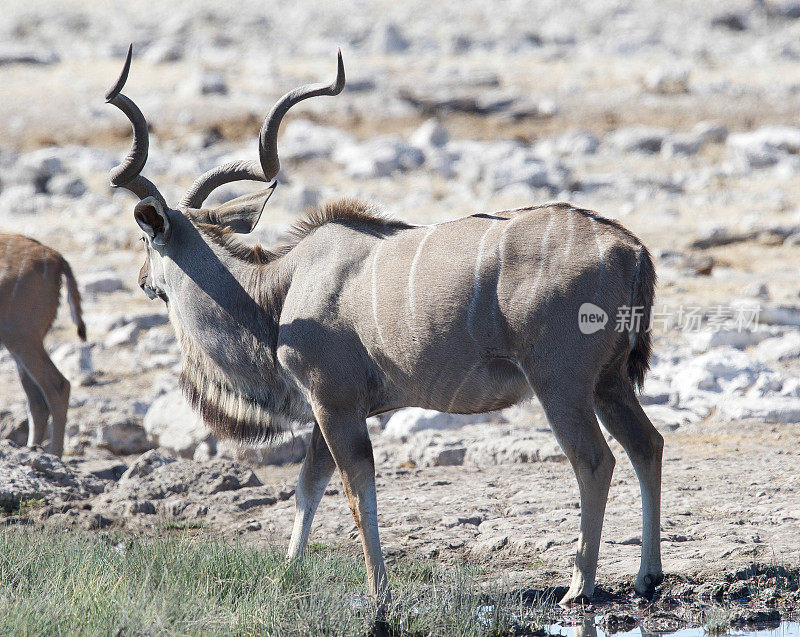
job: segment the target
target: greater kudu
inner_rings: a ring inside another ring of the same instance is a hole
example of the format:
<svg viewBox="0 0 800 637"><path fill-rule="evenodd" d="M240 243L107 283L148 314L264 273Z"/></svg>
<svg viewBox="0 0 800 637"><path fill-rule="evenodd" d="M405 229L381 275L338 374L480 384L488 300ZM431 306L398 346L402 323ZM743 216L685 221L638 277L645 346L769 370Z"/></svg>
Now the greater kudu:
<svg viewBox="0 0 800 637"><path fill-rule="evenodd" d="M86 340L86 330L82 317L79 291L70 266L60 253L30 238L19 235L0 235L0 345L5 345L15 362L28 403L28 445L41 445L47 431L48 421L52 416L52 433L48 450L59 456L63 453L65 426L70 394L70 383L58 370L44 348L43 341L55 318L59 302L62 274L66 281L69 306L81 340Z"/></svg>
<svg viewBox="0 0 800 637"><path fill-rule="evenodd" d="M594 213L561 203L467 217L436 225L414 226L375 214L366 204L344 200L312 213L295 226L288 244L272 250L246 247L231 232L249 232L257 222L272 188L208 210L200 206L217 185L239 179L270 180L278 174L277 133L281 118L292 105L310 96L339 94L346 82L340 53L337 79L331 86L307 85L283 96L265 119L259 137L259 162L234 162L200 176L176 208L170 208L153 184L139 174L147 157L147 128L141 112L120 92L131 60L107 98L125 112L134 124L134 147L125 162L111 174L112 184L130 189L141 198L133 216L144 231L147 259L140 276L141 287L151 297L165 300L183 352L182 386L186 396L216 433L245 440L268 440L297 422L316 423L296 490L296 517L288 554L298 557L306 545L314 513L335 467L339 469L348 501L361 535L371 594L384 604L389 595L379 539L373 455L365 418L408 405L458 413L475 413L503 408L536 395L577 476L581 500L581 533L571 586L563 603L592 595L605 505L615 460L596 421L595 411L629 454L640 480L643 500L642 560L634 588L647 595L662 578L659 537L662 438L642 411L635 392L648 367L651 340L646 328L653 299L655 276L650 256L639 240L621 226ZM588 301L613 317L620 308L639 307L641 323L619 331L608 328L588 335L579 331L579 308Z"/></svg>

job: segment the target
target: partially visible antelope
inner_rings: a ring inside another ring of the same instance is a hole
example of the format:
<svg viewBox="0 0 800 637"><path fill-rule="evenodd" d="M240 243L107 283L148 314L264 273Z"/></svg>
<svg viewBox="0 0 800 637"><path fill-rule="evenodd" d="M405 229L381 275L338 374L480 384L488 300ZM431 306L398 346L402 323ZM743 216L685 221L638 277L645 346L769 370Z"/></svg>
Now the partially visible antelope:
<svg viewBox="0 0 800 637"><path fill-rule="evenodd" d="M182 348L181 386L185 395L215 433L246 441L268 441L298 423L315 423L296 489L296 516L288 553L294 559L305 549L315 511L334 470L338 468L363 544L370 592L382 609L390 597L378 533L374 462L366 417L412 405L460 414L497 410L537 395L555 434L577 475L581 501L580 537L571 586L561 602L568 603L592 596L605 506L615 460L598 425L595 412L628 453L638 474L643 498L642 564L634 585L637 592L647 596L662 579L659 539L662 438L641 409L634 387L643 383L652 344L646 328L654 295L655 272L648 251L635 236L613 221L562 202L467 217L435 225L413 226L376 213L363 202L344 200L310 213L294 227L286 245L269 250L240 243L233 234L251 232L276 184L214 208L203 208L204 200L217 185L243 179L270 182L279 172L277 140L280 121L292 105L312 96L339 94L346 81L340 52L334 84L303 86L283 96L265 118L259 136L259 162L232 162L201 175L174 209L154 185L140 174L147 158L148 134L144 117L132 101L120 93L130 68L130 50L121 76L106 98L131 119L135 136L130 154L110 175L112 184L129 189L140 198L133 215L143 232L147 258L139 282L148 297L164 299ZM641 322L623 330L601 329L585 336L579 329L579 307L590 302L612 317L628 306L641 307Z"/></svg>
<svg viewBox="0 0 800 637"><path fill-rule="evenodd" d="M20 235L0 234L0 344L7 348L15 361L28 404L28 446L41 445L47 432L48 420L52 418L52 431L48 450L57 455L62 455L66 420L71 385L58 370L44 348L43 341L55 318L59 302L62 274L66 281L69 306L80 339L86 341L86 329L82 317L79 291L70 266L60 253L30 238Z"/></svg>

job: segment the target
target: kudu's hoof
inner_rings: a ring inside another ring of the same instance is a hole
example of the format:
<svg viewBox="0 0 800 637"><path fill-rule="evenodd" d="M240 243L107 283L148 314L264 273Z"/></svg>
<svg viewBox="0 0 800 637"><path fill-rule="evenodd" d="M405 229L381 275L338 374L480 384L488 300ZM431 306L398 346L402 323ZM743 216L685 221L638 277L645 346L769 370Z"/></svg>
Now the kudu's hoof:
<svg viewBox="0 0 800 637"><path fill-rule="evenodd" d="M634 586L634 590L636 594L648 600L652 600L656 587L664 581L664 574L662 572L655 575L648 574L639 580L638 578Z"/></svg>
<svg viewBox="0 0 800 637"><path fill-rule="evenodd" d="M559 605L565 608L588 605L591 603L591 594L588 595L584 593L574 594L568 591L560 601Z"/></svg>

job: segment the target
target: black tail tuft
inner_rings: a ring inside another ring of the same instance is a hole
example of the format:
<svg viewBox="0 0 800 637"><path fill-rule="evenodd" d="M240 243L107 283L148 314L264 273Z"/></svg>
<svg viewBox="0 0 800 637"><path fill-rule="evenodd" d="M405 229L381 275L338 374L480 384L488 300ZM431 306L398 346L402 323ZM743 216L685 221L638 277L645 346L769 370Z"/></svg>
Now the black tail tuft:
<svg viewBox="0 0 800 637"><path fill-rule="evenodd" d="M636 273L633 286L632 307L642 307L642 321L636 334L634 342L627 361L627 375L641 392L649 366L652 346L650 327L650 320L657 278L650 254L645 247L641 246L638 256Z"/></svg>
<svg viewBox="0 0 800 637"><path fill-rule="evenodd" d="M86 327L82 317L81 299L77 284L70 266L68 262L61 256L61 261L62 271L66 280L68 300L72 317L77 329L77 334L82 341L86 341Z"/></svg>

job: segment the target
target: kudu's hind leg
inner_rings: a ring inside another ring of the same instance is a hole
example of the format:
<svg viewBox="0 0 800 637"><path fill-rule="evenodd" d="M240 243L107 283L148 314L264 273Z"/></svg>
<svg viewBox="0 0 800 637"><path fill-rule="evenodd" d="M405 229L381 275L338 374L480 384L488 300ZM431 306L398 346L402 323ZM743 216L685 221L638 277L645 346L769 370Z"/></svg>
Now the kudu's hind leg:
<svg viewBox="0 0 800 637"><path fill-rule="evenodd" d="M318 425L315 424L308 449L303 463L298 481L295 495L296 505L296 512L293 529L288 551L288 558L293 559L299 558L303 553L307 544L313 519L317 508L336 466L332 456Z"/></svg>
<svg viewBox="0 0 800 637"><path fill-rule="evenodd" d="M567 384L547 383L547 389L534 387L547 416L550 425L561 447L571 464L577 478L580 496L580 533L571 583L568 591L559 603L564 605L591 598L594 590L600 541L607 498L615 461L600 429L586 388L574 383Z"/></svg>
<svg viewBox="0 0 800 637"><path fill-rule="evenodd" d="M41 390L19 361L15 359L21 383L26 395L28 404L28 435L27 446L41 445L47 432L47 428L50 412L45 398Z"/></svg>
<svg viewBox="0 0 800 637"><path fill-rule="evenodd" d="M652 424L640 405L631 382L620 373L601 380L595 389L595 406L604 426L625 450L631 461L639 480L642 500L642 515L643 519L641 565L634 586L637 593L646 597L651 596L654 589L663 579L660 549L660 506L663 438Z"/></svg>
<svg viewBox="0 0 800 637"><path fill-rule="evenodd" d="M67 412L68 408L70 391L70 383L58 370L41 344L37 342L11 350L15 358L19 362L41 391L46 401L52 420L52 433L50 445L48 450L55 455L62 456Z"/></svg>

